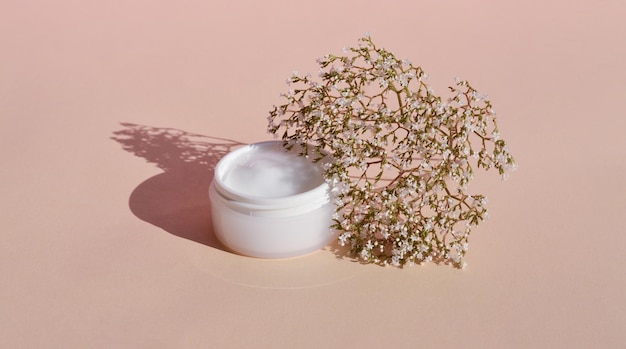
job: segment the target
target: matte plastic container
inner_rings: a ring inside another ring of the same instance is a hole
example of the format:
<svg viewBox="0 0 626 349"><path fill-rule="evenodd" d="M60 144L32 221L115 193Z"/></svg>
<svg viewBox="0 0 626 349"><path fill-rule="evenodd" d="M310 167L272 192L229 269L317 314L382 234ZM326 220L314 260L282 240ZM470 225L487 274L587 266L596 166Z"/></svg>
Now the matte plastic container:
<svg viewBox="0 0 626 349"><path fill-rule="evenodd" d="M240 254L263 258L281 258L297 256L317 250L328 244L335 235L330 229L334 207L329 198L328 186L323 179L320 165L298 155L296 151L285 151L282 141L268 141L249 145L233 151L220 160L216 167L214 179L209 190L214 231L217 238L227 247Z"/></svg>

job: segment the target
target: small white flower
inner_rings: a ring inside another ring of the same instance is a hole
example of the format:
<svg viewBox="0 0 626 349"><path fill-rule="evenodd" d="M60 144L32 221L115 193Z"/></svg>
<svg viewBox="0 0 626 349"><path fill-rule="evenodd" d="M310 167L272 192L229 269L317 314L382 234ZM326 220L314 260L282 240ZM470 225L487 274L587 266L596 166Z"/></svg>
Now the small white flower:
<svg viewBox="0 0 626 349"><path fill-rule="evenodd" d="M368 260L370 256L370 251L366 249L362 249L360 253L361 258L365 260Z"/></svg>
<svg viewBox="0 0 626 349"><path fill-rule="evenodd" d="M384 231L382 231L381 234L384 239L388 239L390 237L390 233L386 230Z"/></svg>
<svg viewBox="0 0 626 349"><path fill-rule="evenodd" d="M346 243L350 237L350 234L348 233L342 233L344 234L340 234L339 238L340 244L341 246L345 246Z"/></svg>
<svg viewBox="0 0 626 349"><path fill-rule="evenodd" d="M400 257L397 255L393 255L392 258L392 265L395 266L400 266Z"/></svg>

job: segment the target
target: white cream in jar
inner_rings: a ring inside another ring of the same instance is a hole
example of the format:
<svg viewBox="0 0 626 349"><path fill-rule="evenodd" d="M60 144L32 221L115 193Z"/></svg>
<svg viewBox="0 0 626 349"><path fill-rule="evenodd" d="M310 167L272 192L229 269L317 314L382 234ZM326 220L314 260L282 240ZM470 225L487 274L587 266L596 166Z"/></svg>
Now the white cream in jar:
<svg viewBox="0 0 626 349"><path fill-rule="evenodd" d="M330 229L334 207L329 198L328 187L323 178L320 165L298 155L296 151L286 151L282 141L268 141L249 145L233 151L220 160L216 167L214 179L209 190L214 231L217 238L227 247L236 252L249 256L265 258L283 258L305 254L321 248L329 243L334 236Z"/></svg>

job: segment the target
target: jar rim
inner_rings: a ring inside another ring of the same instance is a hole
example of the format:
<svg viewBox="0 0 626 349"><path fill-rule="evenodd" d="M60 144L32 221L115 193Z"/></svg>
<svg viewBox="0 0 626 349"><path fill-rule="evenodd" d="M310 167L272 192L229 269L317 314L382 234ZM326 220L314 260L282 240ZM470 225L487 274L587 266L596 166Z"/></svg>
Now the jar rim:
<svg viewBox="0 0 626 349"><path fill-rule="evenodd" d="M315 204L319 204L320 200L328 201L328 185L323 179L321 184L309 190L290 195L277 197L267 197L248 194L240 191L224 182L224 178L226 171L235 163L237 158L248 152L265 148L277 148L278 144L282 150L284 141L276 140L255 143L244 146L233 151L224 156L217 164L215 168L214 179L215 190L225 199L234 204L257 210L271 210L282 209L297 206ZM311 162L311 166L319 166L321 165Z"/></svg>
<svg viewBox="0 0 626 349"><path fill-rule="evenodd" d="M329 195L326 195L299 205L269 205L253 204L232 200L225 197L220 193L218 191L215 181L213 181L209 188L209 197L213 200L212 204L218 202L222 205L247 216L280 217L282 218L300 215L316 210L330 203Z"/></svg>

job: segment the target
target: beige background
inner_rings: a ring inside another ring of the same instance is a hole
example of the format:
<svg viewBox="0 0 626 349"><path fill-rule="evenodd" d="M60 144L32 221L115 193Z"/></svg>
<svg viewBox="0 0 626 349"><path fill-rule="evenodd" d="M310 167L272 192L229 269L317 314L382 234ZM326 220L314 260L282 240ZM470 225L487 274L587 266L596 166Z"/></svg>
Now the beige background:
<svg viewBox="0 0 626 349"><path fill-rule="evenodd" d="M339 348L418 348L620 348L626 344L625 208L626 50L626 3L622 1L369 1L186 1L5 0L0 3L0 220L0 348ZM431 265L400 270L353 263L328 249L303 257L278 261L252 259L225 252L211 235L206 191L216 159L237 144L266 140L265 119L292 70L316 72L315 58L353 44L367 30L378 44L424 67L439 92L458 74L494 100L502 133L521 167L506 183L487 173L474 187L489 197L491 219L473 232L466 271Z"/></svg>

